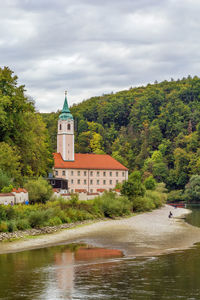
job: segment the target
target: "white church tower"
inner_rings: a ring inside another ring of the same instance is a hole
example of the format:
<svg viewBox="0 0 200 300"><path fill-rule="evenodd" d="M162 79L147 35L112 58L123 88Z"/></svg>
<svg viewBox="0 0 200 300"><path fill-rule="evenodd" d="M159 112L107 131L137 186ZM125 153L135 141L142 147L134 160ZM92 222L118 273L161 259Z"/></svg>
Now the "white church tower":
<svg viewBox="0 0 200 300"><path fill-rule="evenodd" d="M60 115L59 116L58 124L57 145L57 153L60 153L64 161L74 161L74 122L72 114L70 112L67 101L67 91L65 91L65 99L62 111Z"/></svg>

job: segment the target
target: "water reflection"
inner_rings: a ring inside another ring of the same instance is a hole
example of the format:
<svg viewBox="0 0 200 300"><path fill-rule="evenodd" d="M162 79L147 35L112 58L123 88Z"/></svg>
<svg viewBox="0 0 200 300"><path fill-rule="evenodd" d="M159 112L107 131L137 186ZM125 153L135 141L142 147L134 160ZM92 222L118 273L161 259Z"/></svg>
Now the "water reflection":
<svg viewBox="0 0 200 300"><path fill-rule="evenodd" d="M73 299L75 281L78 276L80 269L77 273L76 269L80 267L84 269L91 263L100 264L107 259L121 257L123 256L122 252L118 250L94 248L84 245L71 244L73 245L61 246L10 254L0 255L0 299L35 299Z"/></svg>
<svg viewBox="0 0 200 300"><path fill-rule="evenodd" d="M98 260L107 258L122 257L123 255L121 251L112 249L107 249L85 246L76 245L72 245L61 253L55 253L55 260L57 280L59 289L63 291L66 299L72 299L74 288L75 266L82 265L87 266L86 262L90 262L95 260L96 264ZM78 265L77 264L78 261Z"/></svg>
<svg viewBox="0 0 200 300"><path fill-rule="evenodd" d="M125 299L136 300L143 299L147 300L188 299L200 299L200 246L184 251L158 257L137 258L137 259L124 257L119 250L95 248L84 245L73 244L68 246L64 245L19 253L0 255L0 300L16 300L20 299L27 300L58 300L56 299L83 300L90 299L94 300L101 299L111 300Z"/></svg>

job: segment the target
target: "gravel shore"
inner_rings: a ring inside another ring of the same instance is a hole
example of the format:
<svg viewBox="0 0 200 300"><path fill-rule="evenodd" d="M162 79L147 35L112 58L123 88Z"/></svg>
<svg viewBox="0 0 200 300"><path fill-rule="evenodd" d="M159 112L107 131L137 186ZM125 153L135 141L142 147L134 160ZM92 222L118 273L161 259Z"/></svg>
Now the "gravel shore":
<svg viewBox="0 0 200 300"><path fill-rule="evenodd" d="M92 223L93 224L83 225L69 229L64 229L58 232L54 233L37 236L33 238L24 237L23 239L11 242L0 242L0 254L5 253L21 251L32 249L52 246L60 244L76 242L74 243L83 242L95 246L122 250L126 256L139 256L158 255L168 253L176 250L180 250L192 247L195 243L200 242L200 228L195 227L185 223L183 216L191 212L187 209L179 208L174 209L170 206L167 205L151 212L141 214L128 218L116 220L100 221ZM173 218L168 218L168 216L170 209L173 214Z"/></svg>

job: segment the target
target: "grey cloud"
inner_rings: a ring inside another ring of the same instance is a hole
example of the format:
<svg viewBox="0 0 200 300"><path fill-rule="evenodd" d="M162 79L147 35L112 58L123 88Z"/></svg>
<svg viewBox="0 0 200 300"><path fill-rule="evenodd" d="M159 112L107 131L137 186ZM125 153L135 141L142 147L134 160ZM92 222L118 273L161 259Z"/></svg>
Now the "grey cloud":
<svg viewBox="0 0 200 300"><path fill-rule="evenodd" d="M0 60L1 66L7 65L18 75L20 83L26 85L27 92L35 99L37 108L43 111L55 111L62 107L64 89L69 89L69 103L79 102L85 98L138 85L161 80L199 74L199 36L200 24L199 20L200 4L194 1L192 5L186 0L179 1L175 0L165 0L161 1L153 0L109 0L42 0L38 1L32 0L13 0L0 3Z"/></svg>

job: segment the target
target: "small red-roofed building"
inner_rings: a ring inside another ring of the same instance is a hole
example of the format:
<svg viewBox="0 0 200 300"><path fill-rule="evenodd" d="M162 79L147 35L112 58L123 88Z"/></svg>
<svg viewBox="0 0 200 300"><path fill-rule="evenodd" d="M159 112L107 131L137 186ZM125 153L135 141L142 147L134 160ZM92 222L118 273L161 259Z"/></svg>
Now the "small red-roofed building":
<svg viewBox="0 0 200 300"><path fill-rule="evenodd" d="M15 197L14 193L0 193L0 205L4 204L2 205L14 204L15 202Z"/></svg>
<svg viewBox="0 0 200 300"><path fill-rule="evenodd" d="M74 193L99 194L106 190L113 190L117 183L121 183L128 179L128 169L119 162L109 155L105 154L88 154L74 153L74 122L73 117L68 107L67 98L66 94L63 108L58 121L57 146L57 153L54 153L54 177L59 178L68 179L68 193Z"/></svg>
<svg viewBox="0 0 200 300"><path fill-rule="evenodd" d="M17 188L19 189L13 188L12 193L13 195L14 193L15 199L14 203L16 204L23 203L27 203L29 200L29 196L27 190L23 188Z"/></svg>

